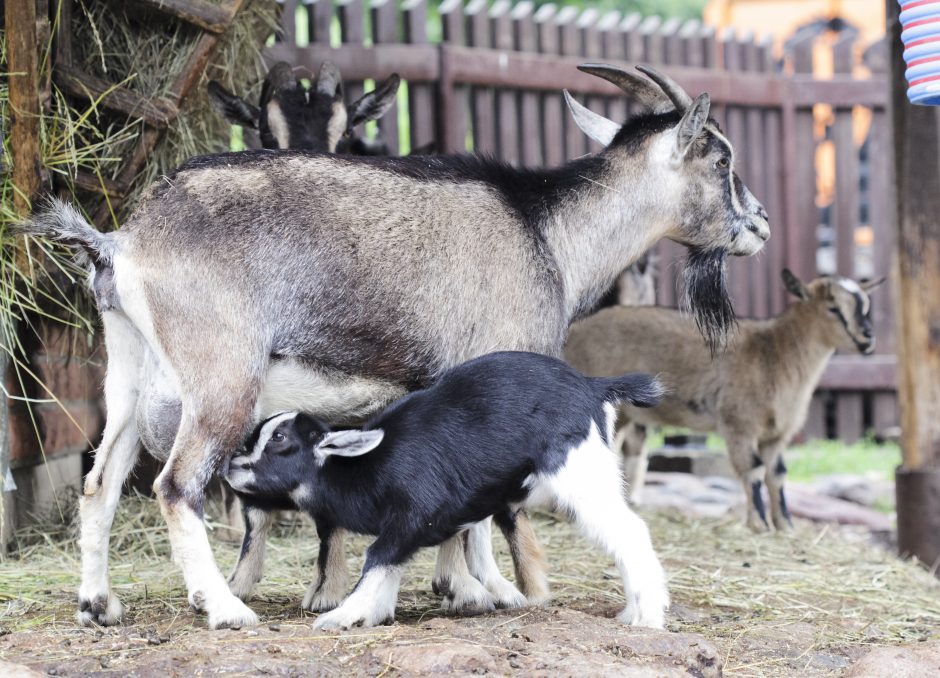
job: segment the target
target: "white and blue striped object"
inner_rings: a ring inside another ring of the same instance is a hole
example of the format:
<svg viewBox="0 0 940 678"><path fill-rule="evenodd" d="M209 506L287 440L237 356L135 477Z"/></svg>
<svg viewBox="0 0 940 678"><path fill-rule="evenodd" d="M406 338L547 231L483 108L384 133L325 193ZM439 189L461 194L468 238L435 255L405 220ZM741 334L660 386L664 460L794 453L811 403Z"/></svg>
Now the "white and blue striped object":
<svg viewBox="0 0 940 678"><path fill-rule="evenodd" d="M901 38L905 48L903 54L907 67L905 74L908 84L908 98L913 104L932 105L940 105L940 0L898 0L901 8L900 19L902 27Z"/></svg>

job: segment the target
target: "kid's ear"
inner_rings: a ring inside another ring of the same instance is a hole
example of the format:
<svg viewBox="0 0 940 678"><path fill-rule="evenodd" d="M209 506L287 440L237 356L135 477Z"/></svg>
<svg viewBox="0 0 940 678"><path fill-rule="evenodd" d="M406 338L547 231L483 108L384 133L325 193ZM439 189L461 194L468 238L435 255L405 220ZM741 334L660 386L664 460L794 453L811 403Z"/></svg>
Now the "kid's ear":
<svg viewBox="0 0 940 678"><path fill-rule="evenodd" d="M798 298L804 300L809 298L809 292L805 286L788 268L784 268L782 272L782 277L786 290Z"/></svg>
<svg viewBox="0 0 940 678"><path fill-rule="evenodd" d="M374 449L383 441L384 431L379 429L365 431L359 430L346 430L327 433L315 449L317 456L322 462L330 456L354 457L363 455Z"/></svg>
<svg viewBox="0 0 940 678"><path fill-rule="evenodd" d="M874 280L862 281L859 283L861 288L866 292L870 292L874 290L883 285L886 281L886 277L883 276Z"/></svg>

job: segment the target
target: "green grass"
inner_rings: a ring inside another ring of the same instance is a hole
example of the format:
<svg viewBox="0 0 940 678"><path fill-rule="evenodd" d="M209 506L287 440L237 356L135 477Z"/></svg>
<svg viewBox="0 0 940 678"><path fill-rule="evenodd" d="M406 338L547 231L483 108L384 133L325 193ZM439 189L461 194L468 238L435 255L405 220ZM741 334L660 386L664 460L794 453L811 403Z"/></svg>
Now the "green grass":
<svg viewBox="0 0 940 678"><path fill-rule="evenodd" d="M838 474L857 475L883 480L893 480L895 468L901 463L900 447L894 443L879 444L869 438L850 444L837 440L815 440L790 447L785 455L789 480L796 482L810 482L820 477ZM676 427L662 427L649 435L648 446L651 451L663 446L665 436L682 433L686 430ZM722 437L710 432L707 436L706 448L713 450L725 450L726 446Z"/></svg>
<svg viewBox="0 0 940 678"><path fill-rule="evenodd" d="M900 447L893 443L879 444L867 439L850 444L835 440L816 440L791 448L786 455L789 479L796 482L806 482L822 476L837 474L863 475L883 480L893 480L894 471L901 461Z"/></svg>

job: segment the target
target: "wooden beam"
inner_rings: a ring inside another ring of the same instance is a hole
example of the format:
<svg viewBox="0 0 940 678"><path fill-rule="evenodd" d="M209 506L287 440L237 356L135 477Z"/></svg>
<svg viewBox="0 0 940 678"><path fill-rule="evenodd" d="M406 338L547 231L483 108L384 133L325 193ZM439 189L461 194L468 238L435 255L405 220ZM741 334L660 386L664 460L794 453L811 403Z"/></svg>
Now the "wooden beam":
<svg viewBox="0 0 940 678"><path fill-rule="evenodd" d="M178 116L178 109L172 102L155 98L147 98L125 87L118 86L69 66L63 64L56 67L54 77L56 84L66 93L92 100L100 99L101 105L129 116L142 118L151 127L164 128Z"/></svg>
<svg viewBox="0 0 940 678"><path fill-rule="evenodd" d="M563 89L587 95L614 96L622 92L604 80L578 71L576 67L589 59L582 56L567 56L540 54L446 44L436 46L396 44L366 46L349 43L336 47L318 43L302 48L279 42L267 51L270 60L284 60L314 69L325 60L332 60L347 79L384 78L396 71L406 80L426 82L439 80L441 70L446 70L455 83L558 92ZM691 92L709 92L714 103L747 106L781 106L785 103L801 108L808 108L817 103L845 106L856 105L884 108L887 104L886 79L879 75L863 81L844 75L822 80L809 75L782 77L766 73L728 72L683 66L668 66L663 69ZM632 69L633 65L621 62L624 69ZM436 54L439 49L441 53L439 61Z"/></svg>
<svg viewBox="0 0 940 678"><path fill-rule="evenodd" d="M37 20L35 0L7 0L4 5L4 15L7 44L7 61L9 96L9 128L11 156L13 167L12 180L17 189L13 197L14 208L18 214L25 216L28 212L33 198L38 194L41 185L40 118L40 107L37 40L36 35Z"/></svg>
<svg viewBox="0 0 940 678"><path fill-rule="evenodd" d="M236 11L232 5L241 3L216 4L203 0L135 0L136 2L150 7L155 10L175 17L206 31L217 34L222 33L228 26Z"/></svg>
<svg viewBox="0 0 940 678"><path fill-rule="evenodd" d="M832 357L823 374L817 388L827 390L847 390L870 391L892 390L896 389L896 379L897 361L895 355L878 354L870 356L850 355L839 355Z"/></svg>
<svg viewBox="0 0 940 678"><path fill-rule="evenodd" d="M891 91L897 212L896 295L899 404L901 411L903 464L897 473L898 546L901 554L913 554L934 569L940 561L940 219L940 108L911 105L906 98L905 64L903 60L897 2L886 0L891 58Z"/></svg>
<svg viewBox="0 0 940 678"><path fill-rule="evenodd" d="M119 182L104 177L100 177L85 171L78 171L75 176L73 182L75 187L82 190L100 193L107 192L108 196L113 200L120 200L124 198L127 192L127 186Z"/></svg>

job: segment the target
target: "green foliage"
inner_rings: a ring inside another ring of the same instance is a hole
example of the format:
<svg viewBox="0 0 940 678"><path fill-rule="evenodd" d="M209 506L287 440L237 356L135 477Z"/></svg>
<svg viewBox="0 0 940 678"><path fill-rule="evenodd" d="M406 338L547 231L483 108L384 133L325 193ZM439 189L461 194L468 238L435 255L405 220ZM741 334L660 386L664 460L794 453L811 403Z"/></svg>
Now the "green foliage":
<svg viewBox="0 0 940 678"><path fill-rule="evenodd" d="M895 468L901 463L900 447L894 443L878 443L869 438L850 444L837 440L814 440L789 448L785 454L785 460L788 470L788 479L797 482L808 482L823 476L842 474L866 476L882 480L893 480ZM647 440L649 451L663 446L665 436L689 432L679 427L661 427L650 433ZM724 439L717 434L708 433L706 443L707 449L723 451L727 449Z"/></svg>
<svg viewBox="0 0 940 678"><path fill-rule="evenodd" d="M707 0L557 0L551 4L558 6L573 6L586 9L591 7L603 12L616 10L626 15L633 12L637 12L645 16L656 15L666 18L675 17L686 19L700 18ZM549 4L550 0L535 0L535 6Z"/></svg>
<svg viewBox="0 0 940 678"><path fill-rule="evenodd" d="M807 481L822 476L837 474L868 475L884 480L893 480L895 468L901 463L901 455L899 446L893 443L878 444L869 438L855 443L849 444L836 440L815 440L792 448L787 452L786 459L789 479L799 482Z"/></svg>

